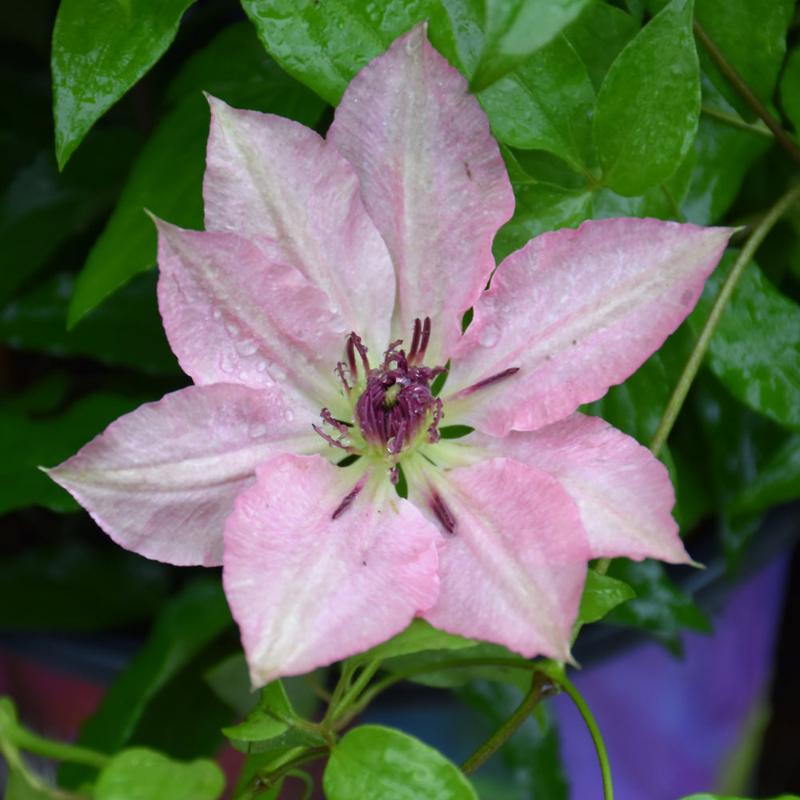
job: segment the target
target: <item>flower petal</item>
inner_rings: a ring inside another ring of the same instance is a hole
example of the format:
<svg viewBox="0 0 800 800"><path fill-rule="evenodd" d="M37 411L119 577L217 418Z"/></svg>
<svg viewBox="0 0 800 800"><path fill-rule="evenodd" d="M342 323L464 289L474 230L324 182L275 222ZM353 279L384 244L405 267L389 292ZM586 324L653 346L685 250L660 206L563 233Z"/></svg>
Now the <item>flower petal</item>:
<svg viewBox="0 0 800 800"><path fill-rule="evenodd" d="M429 608L438 596L436 530L410 503L397 497L387 480L370 481L363 471L335 467L320 457L305 458L287 455L275 458L258 468L257 484L241 495L225 527L224 586L234 616L239 624L253 684L260 686L282 675L301 674L372 647L404 629L418 612Z"/></svg>
<svg viewBox="0 0 800 800"><path fill-rule="evenodd" d="M440 595L436 604L423 616L435 626L449 632L502 644L530 658L538 654L568 660L571 628L577 614L589 557L585 534L575 505L556 479L535 468L510 459L499 458L444 472L423 467L424 473L409 475L410 498L438 519L446 541L439 552Z"/></svg>
<svg viewBox="0 0 800 800"><path fill-rule="evenodd" d="M386 53L370 63L351 82L337 110L328 138L352 163L360 179L366 208L388 245L396 271L398 295L393 324L393 336L403 338L410 334L414 319L430 316L434 323L428 363L443 363L460 335L462 314L477 300L494 266L491 247L496 230L512 216L514 201L505 167L485 116L461 75L428 42L424 24L394 42Z"/></svg>
<svg viewBox="0 0 800 800"><path fill-rule="evenodd" d="M304 393L319 405L336 402L339 396L333 369L343 355L346 330L340 317L335 314L325 293L308 282L297 270L280 261L269 240L252 241L231 233L188 231L158 220L160 277L158 288L160 309L170 344L184 370L198 384L225 382L264 387L277 383Z"/></svg>
<svg viewBox="0 0 800 800"><path fill-rule="evenodd" d="M719 260L732 231L649 219L611 219L585 222L579 228L541 234L500 264L490 287L476 306L474 319L453 357L445 401L451 418L494 435L504 435L509 429L532 430L568 416L581 404L595 400L635 371L681 323L697 302L705 280ZM520 371L499 381L478 385L515 367Z"/></svg>
<svg viewBox="0 0 800 800"><path fill-rule="evenodd" d="M387 344L394 297L394 278L390 259L384 243L363 207L357 178L347 161L315 132L295 122L274 115L235 109L211 97L212 118L204 183L205 217L207 230L238 232L245 236L266 236L275 240L285 252L285 259L328 295L350 328L358 331L372 347L382 349Z"/></svg>
<svg viewBox="0 0 800 800"><path fill-rule="evenodd" d="M312 412L290 405L278 389L257 390L237 385L221 384L183 389L121 417L69 459L46 473L75 497L115 542L146 557L179 565L217 565L221 563L223 526L237 495L254 481L255 465L274 454L286 451L309 453L319 449L320 440L311 429Z"/></svg>
<svg viewBox="0 0 800 800"><path fill-rule="evenodd" d="M678 535L678 528L670 513L676 498L665 466L634 439L599 418L575 414L566 419L533 432L513 432L501 439L477 433L462 441L485 449L489 456L509 457L549 473L561 483L578 507L588 539L591 557L626 557L637 560L649 557L673 563L692 563Z"/></svg>

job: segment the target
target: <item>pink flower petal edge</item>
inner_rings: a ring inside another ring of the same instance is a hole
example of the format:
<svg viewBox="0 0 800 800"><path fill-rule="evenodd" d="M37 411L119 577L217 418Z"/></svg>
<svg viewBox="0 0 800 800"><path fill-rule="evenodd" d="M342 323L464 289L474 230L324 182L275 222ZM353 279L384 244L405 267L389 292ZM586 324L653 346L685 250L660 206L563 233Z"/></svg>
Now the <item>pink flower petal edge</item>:
<svg viewBox="0 0 800 800"><path fill-rule="evenodd" d="M445 538L439 553L440 592L437 603L423 615L434 627L463 636L498 643L527 657L542 655L570 661L571 628L577 614L589 556L587 542L577 508L559 482L542 471L512 459L497 458L443 473L428 469L410 477L410 494L418 505L429 508L429 517L436 519Z"/></svg>
<svg viewBox="0 0 800 800"><path fill-rule="evenodd" d="M510 430L533 430L568 416L580 405L602 397L610 386L624 381L666 340L696 304L707 276L719 261L732 230L645 219L610 219L584 222L578 229L564 229L538 236L498 266L490 288L475 305L475 317L454 355L444 399L453 418L500 437ZM519 372L495 384L476 391L472 388L513 367Z"/></svg>
<svg viewBox="0 0 800 800"><path fill-rule="evenodd" d="M204 185L206 229L210 231L233 231L248 237L270 237L283 249L284 261L299 269L310 282L325 292L349 328L358 330L372 348L386 347L394 299L394 277L387 248L363 206L358 180L350 164L314 131L288 119L269 114L232 108L217 98L210 98L212 117Z"/></svg>
<svg viewBox="0 0 800 800"><path fill-rule="evenodd" d="M281 254L270 240L251 240L232 233L189 231L159 221L159 306L170 344L185 371L199 384L240 383L257 388L280 384L288 394L301 395L318 412L320 403L336 403L339 398L329 374L341 353L346 327L323 292L308 282L299 271L279 260Z"/></svg>
<svg viewBox="0 0 800 800"><path fill-rule="evenodd" d="M655 558L672 563L693 564L678 534L678 527L671 514L676 497L666 467L638 442L597 417L575 414L566 419L533 432L513 432L501 439L477 433L464 441L484 449L491 456L512 458L548 473L557 479L577 505L588 540L591 558L624 556L636 560Z"/></svg>
<svg viewBox="0 0 800 800"><path fill-rule="evenodd" d="M391 487L370 482L363 471L339 468L321 458L286 455L272 459L259 467L256 484L240 495L225 527L224 587L235 618L239 624L254 686L262 685L279 676L305 673L372 647L404 629L417 613L431 607L438 594L436 530L411 503L398 498Z"/></svg>
<svg viewBox="0 0 800 800"><path fill-rule="evenodd" d="M415 318L431 317L435 322L429 349L431 363L443 364L460 335L462 314L477 300L494 266L491 245L498 228L512 215L515 200L497 144L490 134L488 122L475 97L469 93L466 80L428 42L425 25L416 26L357 74L345 92L327 138L348 158L359 177L365 206L386 242L394 264L398 288L393 327L393 338L408 338Z"/></svg>
<svg viewBox="0 0 800 800"><path fill-rule="evenodd" d="M222 536L224 521L232 509L235 497L255 480L255 465L282 451L315 452L321 440L311 431L308 417L287 417L288 403L280 390L258 390L238 385L218 384L204 387L190 387L165 396L162 400L144 405L110 424L106 430L66 461L46 473L75 497L117 544L147 557L178 565L216 566L222 563Z"/></svg>

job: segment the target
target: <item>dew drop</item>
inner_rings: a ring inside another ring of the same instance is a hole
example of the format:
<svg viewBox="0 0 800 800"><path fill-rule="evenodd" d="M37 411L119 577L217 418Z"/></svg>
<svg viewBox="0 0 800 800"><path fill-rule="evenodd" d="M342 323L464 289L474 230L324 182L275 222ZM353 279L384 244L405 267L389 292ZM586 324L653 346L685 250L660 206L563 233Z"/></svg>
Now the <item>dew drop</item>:
<svg viewBox="0 0 800 800"><path fill-rule="evenodd" d="M230 354L225 351L221 356L219 360L219 365L221 370L226 373L234 373L235 365L232 358Z"/></svg>
<svg viewBox="0 0 800 800"><path fill-rule="evenodd" d="M222 314L221 310L217 308L213 310L212 315L215 320L219 320L221 318Z"/></svg>
<svg viewBox="0 0 800 800"><path fill-rule="evenodd" d="M249 434L251 438L260 438L267 434L267 426L261 423L257 423L250 426L249 430Z"/></svg>
<svg viewBox="0 0 800 800"><path fill-rule="evenodd" d="M226 328L229 334L234 337L238 336L239 332L239 328L233 323L226 324Z"/></svg>
<svg viewBox="0 0 800 800"><path fill-rule="evenodd" d="M237 352L242 356L250 356L257 352L258 348L256 344L253 340L246 340L248 339L237 342L236 347Z"/></svg>
<svg viewBox="0 0 800 800"><path fill-rule="evenodd" d="M256 364L256 370L260 373L264 372L268 369L269 363L264 359L259 359Z"/></svg>
<svg viewBox="0 0 800 800"><path fill-rule="evenodd" d="M294 412L290 409L286 409L284 412L284 417L287 422L291 422L294 420L295 416Z"/></svg>
<svg viewBox="0 0 800 800"><path fill-rule="evenodd" d="M481 332L479 338L479 344L484 347L489 348L494 347L500 339L500 330L495 324L489 323Z"/></svg>

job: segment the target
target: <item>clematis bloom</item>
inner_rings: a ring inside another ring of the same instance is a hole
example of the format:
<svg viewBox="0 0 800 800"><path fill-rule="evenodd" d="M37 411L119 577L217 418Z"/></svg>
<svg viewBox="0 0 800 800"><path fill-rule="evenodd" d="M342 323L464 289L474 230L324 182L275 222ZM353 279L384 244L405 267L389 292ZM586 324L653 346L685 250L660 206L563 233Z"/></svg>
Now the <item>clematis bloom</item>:
<svg viewBox="0 0 800 800"><path fill-rule="evenodd" d="M630 375L687 316L725 247L730 231L647 219L610 219L540 235L495 268L491 241L513 212L513 192L488 122L462 76L431 47L423 25L406 34L353 78L326 139L294 122L268 114L237 110L214 98L204 186L205 231L188 231L159 220L159 304L170 345L193 385L126 415L49 474L75 497L117 543L142 555L175 564L223 565L224 588L242 637L254 685L312 669L369 648L401 631L418 614L445 631L506 645L519 653L566 659L589 559L620 556L689 562L670 512L675 497L665 468L640 444L603 421L575 411ZM463 438L442 438L455 423L473 429ZM462 317L472 307L475 317L462 335ZM407 499L395 490L399 480L407 483Z"/></svg>

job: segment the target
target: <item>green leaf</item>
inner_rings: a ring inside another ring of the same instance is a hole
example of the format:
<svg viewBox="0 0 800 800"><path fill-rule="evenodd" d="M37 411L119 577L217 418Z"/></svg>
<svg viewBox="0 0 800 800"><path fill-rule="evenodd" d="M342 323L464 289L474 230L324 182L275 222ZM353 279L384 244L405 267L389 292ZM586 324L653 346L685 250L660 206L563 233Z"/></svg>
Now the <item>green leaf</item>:
<svg viewBox="0 0 800 800"><path fill-rule="evenodd" d="M266 56L249 26L242 22L225 30L206 48L188 61L167 94L179 102L162 120L136 160L114 213L90 253L77 282L69 310L69 325L73 326L89 311L136 274L153 267L156 256L156 232L144 209L183 227L202 228L202 181L209 116L207 104L200 92L204 89L234 105L272 112L310 124L317 120L322 110L322 104L279 69Z"/></svg>
<svg viewBox="0 0 800 800"><path fill-rule="evenodd" d="M40 282L33 288L6 305L0 312L0 340L15 348L42 351L54 356L88 356L108 365L120 365L155 374L180 374L178 364L167 343L156 303L156 281L154 275L143 275L132 281L106 303L92 311L80 326L70 331L66 328L68 302L73 293L74 277L69 273L60 273Z"/></svg>
<svg viewBox="0 0 800 800"><path fill-rule="evenodd" d="M247 753L257 753L278 750L299 746L314 746L324 744L325 740L322 736L301 726L295 726L295 722L301 722L291 704L281 681L277 680L262 689L257 707L250 712L245 720L237 725L224 728L223 732L237 749Z"/></svg>
<svg viewBox="0 0 800 800"><path fill-rule="evenodd" d="M478 91L484 89L501 78L546 45L582 12L591 0L486 0L485 11L485 40L480 59L471 81L471 90Z"/></svg>
<svg viewBox="0 0 800 800"><path fill-rule="evenodd" d="M639 26L634 18L621 9L603 2L592 2L577 19L564 30L564 35L575 49L583 62L595 89L599 89L612 63L620 52L639 30Z"/></svg>
<svg viewBox="0 0 800 800"><path fill-rule="evenodd" d="M418 618L413 620L406 629L387 641L367 651L352 658L351 661L358 663L407 655L427 650L449 650L467 648L475 645L474 641L436 629L424 620Z"/></svg>
<svg viewBox="0 0 800 800"><path fill-rule="evenodd" d="M251 689L248 668L244 654L240 652L230 655L205 672L204 679L218 697L232 709L242 716L249 714L258 703L258 694Z"/></svg>
<svg viewBox="0 0 800 800"><path fill-rule="evenodd" d="M138 136L119 128L95 133L87 142L86 148L62 174L58 174L54 157L48 150L38 152L29 162L19 166L0 196L0 304L10 297L16 289L37 273L70 237L80 234L106 211L113 201L138 143Z"/></svg>
<svg viewBox="0 0 800 800"><path fill-rule="evenodd" d="M616 607L636 596L635 592L626 582L598 573L589 568L580 607L578 619L584 623L592 623L600 620Z"/></svg>
<svg viewBox="0 0 800 800"><path fill-rule="evenodd" d="M79 743L104 752L114 752L129 742L150 703L167 683L178 675L205 647L233 624L219 581L204 579L191 584L165 607L158 618L146 644L106 693L98 709L81 729ZM87 776L86 769L69 764L62 769L62 777L66 786L78 786Z"/></svg>
<svg viewBox="0 0 800 800"><path fill-rule="evenodd" d="M16 769L12 766L8 773L7 783L5 789L4 800L51 800L53 796L46 788L39 788L31 784L22 772Z"/></svg>
<svg viewBox="0 0 800 800"><path fill-rule="evenodd" d="M489 118L494 135L501 141L518 148L546 150L562 158L579 171L592 162L591 127L591 115L595 100L595 92L585 67L575 50L564 36L558 35L514 70L479 94L479 99Z"/></svg>
<svg viewBox="0 0 800 800"><path fill-rule="evenodd" d="M89 547L69 534L71 529L65 524L56 534L62 534L52 545L27 547L17 555L6 555L0 564L0 627L6 630L73 631L96 631L145 621L163 604L167 591L167 575L163 565L145 559L116 547L102 548Z"/></svg>
<svg viewBox="0 0 800 800"><path fill-rule="evenodd" d="M0 513L36 504L58 511L72 511L78 507L71 497L40 470L40 466L54 466L70 456L113 420L137 406L142 398L99 393L82 398L57 415L33 418L23 411L13 411L0 408L0 439L4 444L4 457L0 466Z"/></svg>
<svg viewBox="0 0 800 800"><path fill-rule="evenodd" d="M202 759L187 763L173 761L160 753L143 748L134 748L117 754L100 772L93 794L94 800L216 800L222 793L225 783L223 773L213 761Z"/></svg>
<svg viewBox="0 0 800 800"><path fill-rule="evenodd" d="M62 0L58 10L53 35L51 61L53 85L56 151L59 167L63 168L72 153L95 122L141 78L166 50L176 35L181 16L194 0Z"/></svg>
<svg viewBox="0 0 800 800"><path fill-rule="evenodd" d="M793 434L786 439L784 443L736 496L731 505L731 513L736 514L750 514L764 511L774 506L800 498L800 434Z"/></svg>
<svg viewBox="0 0 800 800"><path fill-rule="evenodd" d="M394 40L420 22L429 20L431 37L436 41L438 32L449 31L444 11L438 0L408 0L399 3L394 0L373 0L366 4L360 0L243 0L242 6L252 21L265 48L287 72L312 89L330 104L337 104L350 80L368 62L385 51ZM452 51L452 44L444 50ZM451 41L449 32L445 36Z"/></svg>
<svg viewBox="0 0 800 800"><path fill-rule="evenodd" d="M793 125L796 132L800 133L800 47L795 47L790 54L785 66L780 85L780 97L784 112Z"/></svg>
<svg viewBox="0 0 800 800"><path fill-rule="evenodd" d="M800 428L800 308L796 303L780 293L766 278L756 263L752 262L746 266L723 313L709 348L707 363L724 385L744 404L780 424L796 430ZM729 252L709 279L697 308L690 317L690 325L698 334L737 255Z"/></svg>
<svg viewBox="0 0 800 800"><path fill-rule="evenodd" d="M612 576L625 582L635 591L636 597L613 610L607 617L607 621L641 629L654 637L674 653L679 654L682 650L680 635L685 628L706 633L710 632L711 626L707 617L695 604L691 598L676 586L667 576L662 563L654 561L633 562L623 559L616 559L611 562L610 572Z"/></svg>
<svg viewBox="0 0 800 800"><path fill-rule="evenodd" d="M460 770L436 750L413 737L400 731L380 726L370 725L358 727L348 732L333 749L323 777L324 790L329 800L416 800L423 797L427 800L477 800L477 794Z"/></svg>
<svg viewBox="0 0 800 800"><path fill-rule="evenodd" d="M695 14L700 24L731 66L736 70L745 82L763 102L769 103L775 88L776 80L786 52L786 35L795 4L793 0L696 0ZM724 96L747 118L753 118L753 112L744 102L737 91L706 54L703 46L698 46L704 70Z"/></svg>
<svg viewBox="0 0 800 800"><path fill-rule="evenodd" d="M708 225L719 222L734 200L738 192L747 171L752 165L770 146L770 137L735 127L719 119L702 114L694 144L695 159L689 187L681 206L687 220L696 224Z"/></svg>
<svg viewBox="0 0 800 800"><path fill-rule="evenodd" d="M617 193L628 196L638 195L663 181L675 172L691 146L697 127L700 108L700 88L698 62L692 35L692 0L673 0L634 37L613 63L599 91L594 119L594 138L606 183Z"/></svg>

